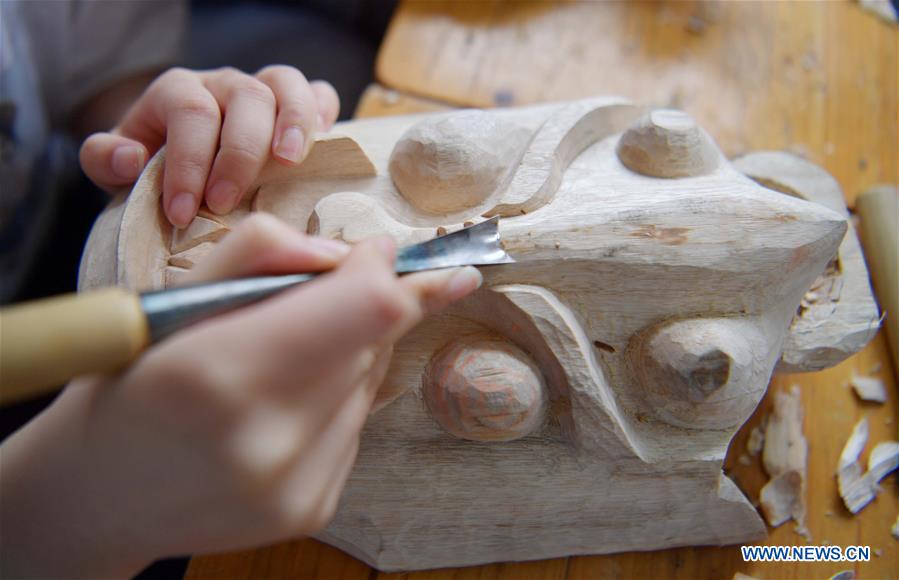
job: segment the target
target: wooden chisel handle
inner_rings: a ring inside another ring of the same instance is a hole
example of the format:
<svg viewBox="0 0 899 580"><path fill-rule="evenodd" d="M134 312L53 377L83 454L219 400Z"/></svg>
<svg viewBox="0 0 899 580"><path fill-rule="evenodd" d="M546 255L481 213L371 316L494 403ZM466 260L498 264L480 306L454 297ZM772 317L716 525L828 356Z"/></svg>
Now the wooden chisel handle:
<svg viewBox="0 0 899 580"><path fill-rule="evenodd" d="M899 378L899 192L896 187L884 185L875 187L859 196L856 201L856 210L861 219L861 233L865 256L881 310L885 315L884 323L891 352L894 371Z"/></svg>
<svg viewBox="0 0 899 580"><path fill-rule="evenodd" d="M13 306L0 310L0 405L47 392L73 378L84 374L115 371L124 367L149 344L148 326L138 295L118 288L112 288L81 294L71 294Z"/></svg>

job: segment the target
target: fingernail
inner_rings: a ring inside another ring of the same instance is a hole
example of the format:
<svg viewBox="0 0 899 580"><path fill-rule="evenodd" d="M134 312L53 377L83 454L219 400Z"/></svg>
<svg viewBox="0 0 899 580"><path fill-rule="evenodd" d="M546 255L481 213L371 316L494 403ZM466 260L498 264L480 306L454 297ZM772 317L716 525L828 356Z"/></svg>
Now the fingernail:
<svg viewBox="0 0 899 580"><path fill-rule="evenodd" d="M300 161L304 144L304 138L302 130L297 126L292 126L285 129L276 143L274 152L277 156L290 162L297 163Z"/></svg>
<svg viewBox="0 0 899 580"><path fill-rule="evenodd" d="M142 147L130 145L117 147L113 152L111 159L111 167L114 174L121 179L134 180L139 176L144 167L145 161Z"/></svg>
<svg viewBox="0 0 899 580"><path fill-rule="evenodd" d="M221 215L226 214L233 210L240 193L239 189L233 182L226 180L219 180L211 187L206 195L206 203L210 210L217 214Z"/></svg>
<svg viewBox="0 0 899 580"><path fill-rule="evenodd" d="M380 236L374 239L374 243L379 252L388 260L392 262L395 257L396 247L392 238L385 236Z"/></svg>
<svg viewBox="0 0 899 580"><path fill-rule="evenodd" d="M176 195L170 203L168 212L169 218L176 227L183 228L187 226L193 219L196 209L194 195L184 192Z"/></svg>
<svg viewBox="0 0 899 580"><path fill-rule="evenodd" d="M306 238L305 243L309 243L306 247L326 258L338 260L346 256L350 252L350 247L346 244L338 241L316 236Z"/></svg>
<svg viewBox="0 0 899 580"><path fill-rule="evenodd" d="M483 282L483 277L479 270L471 266L466 266L458 271L450 280L447 286L447 297L452 301L457 300L472 292L481 286Z"/></svg>

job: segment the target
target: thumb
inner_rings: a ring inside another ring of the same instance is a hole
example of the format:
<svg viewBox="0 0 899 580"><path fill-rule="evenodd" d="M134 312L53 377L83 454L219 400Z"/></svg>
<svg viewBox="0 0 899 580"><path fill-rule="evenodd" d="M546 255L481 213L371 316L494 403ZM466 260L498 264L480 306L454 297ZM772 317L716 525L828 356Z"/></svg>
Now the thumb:
<svg viewBox="0 0 899 580"><path fill-rule="evenodd" d="M147 148L139 142L122 136L110 133L97 133L90 136L83 144L80 151L80 163L82 168L87 175L96 185L109 192L117 188L130 185L135 182L146 165L148 158Z"/></svg>

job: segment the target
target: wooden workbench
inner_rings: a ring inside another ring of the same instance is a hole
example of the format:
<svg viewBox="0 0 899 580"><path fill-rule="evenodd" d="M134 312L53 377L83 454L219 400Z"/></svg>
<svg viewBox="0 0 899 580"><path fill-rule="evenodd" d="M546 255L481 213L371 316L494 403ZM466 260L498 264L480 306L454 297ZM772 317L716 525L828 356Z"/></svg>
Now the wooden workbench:
<svg viewBox="0 0 899 580"><path fill-rule="evenodd" d="M897 61L899 31L848 2L813 3L735 2L720 5L702 2L517 3L508 0L493 2L405 2L398 8L378 59L378 79L390 89L373 86L362 100L356 116L399 114L458 106L514 105L603 94L622 94L636 100L683 108L695 116L730 156L759 149L786 149L805 156L829 170L843 186L850 207L857 193L877 182L899 183L897 172ZM885 479L881 496L855 517L839 501L833 474L840 451L856 420L867 415L872 433L863 460L874 442L897 438L897 389L882 332L866 349L837 367L820 373L776 376L758 410L733 441L725 469L753 501L766 479L757 457L747 466L737 462L750 431L770 409L771 392L800 384L809 446L809 526L814 544L869 545L876 553L867 563L743 563L738 546L675 549L655 552L580 557L403 574L382 574L336 549L312 540L298 540L271 547L192 559L186 578L277 578L453 580L481 579L730 578L738 571L760 578L824 578L843 570L854 570L860 578L899 578L899 550L889 531L899 511L896 476ZM865 375L878 366L891 397L883 406L860 403L846 384L853 370ZM807 542L787 524L770 532L765 545L803 545Z"/></svg>

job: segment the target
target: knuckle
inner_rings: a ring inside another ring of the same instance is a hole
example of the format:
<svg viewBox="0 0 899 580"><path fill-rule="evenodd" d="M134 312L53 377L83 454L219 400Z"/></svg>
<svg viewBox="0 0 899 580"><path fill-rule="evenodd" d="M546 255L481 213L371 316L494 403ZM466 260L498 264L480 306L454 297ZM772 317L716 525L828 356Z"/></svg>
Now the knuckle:
<svg viewBox="0 0 899 580"><path fill-rule="evenodd" d="M278 225L278 221L275 217L263 212L255 212L242 221L235 233L235 237L240 239L241 243L254 248L263 248L268 246L272 240L276 238L273 232Z"/></svg>
<svg viewBox="0 0 899 580"><path fill-rule="evenodd" d="M295 102L284 105L279 114L281 118L288 124L308 125L313 121L315 114L315 108L311 103L301 102Z"/></svg>
<svg viewBox="0 0 899 580"><path fill-rule="evenodd" d="M316 80L311 83L311 85L316 92L318 97L324 97L329 100L329 104L332 102L337 103L339 99L337 91L329 82L322 80Z"/></svg>
<svg viewBox="0 0 899 580"><path fill-rule="evenodd" d="M234 81L232 91L230 95L232 99L239 96L245 98L273 107L276 101L274 94L271 88L263 82L255 78L245 75L241 75L240 79Z"/></svg>
<svg viewBox="0 0 899 580"><path fill-rule="evenodd" d="M235 138L233 137L222 143L220 150L220 154L227 159L227 165L230 170L229 173L239 172L242 168L259 166L265 161L267 154L267 148L245 137Z"/></svg>
<svg viewBox="0 0 899 580"><path fill-rule="evenodd" d="M366 296L371 317L381 328L389 328L409 314L409 305L400 286L391 275L376 277L367 288Z"/></svg>
<svg viewBox="0 0 899 580"><path fill-rule="evenodd" d="M219 123L221 118L221 112L217 104L211 95L205 91L197 91L179 96L174 103L174 107L178 110L191 116L200 118L205 121Z"/></svg>
<svg viewBox="0 0 899 580"><path fill-rule="evenodd" d="M235 67L231 66L223 66L216 69L214 73L226 80L245 75L246 74Z"/></svg>
<svg viewBox="0 0 899 580"><path fill-rule="evenodd" d="M281 103L278 112L278 121L285 125L298 125L310 131L315 121L315 117L318 112L314 103L301 97L295 97L293 101Z"/></svg>
<svg viewBox="0 0 899 580"><path fill-rule="evenodd" d="M180 82L192 78L195 73L194 72L182 67L172 67L159 76L155 82L161 84L172 82Z"/></svg>
<svg viewBox="0 0 899 580"><path fill-rule="evenodd" d="M257 78L266 79L282 76L294 76L305 81L305 77L300 70L290 65L277 64L273 65L269 65L261 69L257 73Z"/></svg>
<svg viewBox="0 0 899 580"><path fill-rule="evenodd" d="M232 87L242 82L242 79L247 76L246 74L234 67L229 66L225 66L212 70L210 76L214 83L223 87Z"/></svg>
<svg viewBox="0 0 899 580"><path fill-rule="evenodd" d="M185 178L187 175L190 179L197 175L205 173L208 169L209 161L199 153L194 151L183 151L177 156L172 155L166 162L166 170L174 169L175 177Z"/></svg>

